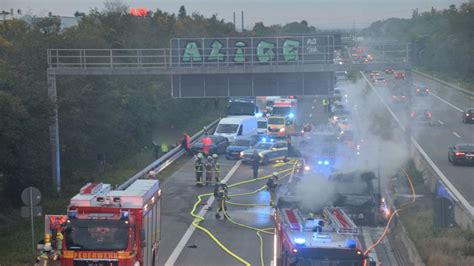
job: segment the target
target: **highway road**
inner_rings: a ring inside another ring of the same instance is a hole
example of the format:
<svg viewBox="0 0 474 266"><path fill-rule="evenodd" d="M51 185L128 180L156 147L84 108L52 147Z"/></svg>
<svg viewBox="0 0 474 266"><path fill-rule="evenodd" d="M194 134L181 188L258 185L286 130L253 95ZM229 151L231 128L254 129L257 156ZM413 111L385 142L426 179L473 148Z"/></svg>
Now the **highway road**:
<svg viewBox="0 0 474 266"><path fill-rule="evenodd" d="M470 107L474 107L474 97L470 96L437 82L418 75L413 75L413 83L416 85L424 85L430 88L430 92L428 96L415 96L413 92L411 96L412 100L411 106L426 106L433 112L433 126L425 126L419 125L412 129L413 136L436 165L454 186L471 205L474 205L474 171L474 167L465 165L463 166L454 166L447 160L447 151L449 146L453 146L457 143L474 143L474 124L463 124L461 120L462 111ZM384 74L388 81L386 86L373 86L384 98L401 122L406 126L410 109L409 104L407 105L391 102L391 94L395 88L406 90L407 86L404 80L395 80L392 76Z"/></svg>
<svg viewBox="0 0 474 266"><path fill-rule="evenodd" d="M198 195L213 191L210 187L196 188L194 184L193 162L190 160L165 181L163 185L162 222L162 236L159 253L159 265L243 265L238 260L227 253L206 233L192 225L193 218L190 213ZM199 224L210 231L217 240L236 255L253 265L261 265L261 255L263 254L264 265L271 265L273 260L273 235L261 232L262 243L254 230L237 225L228 220L215 218L216 202L206 196L195 211L205 218ZM269 193L265 190L246 196L238 197L232 195L254 191L265 184L265 179L256 182L229 189L230 201L245 204L257 204L253 206L240 206L228 205L228 212L232 221L257 228L273 228L273 221L272 210L269 205ZM300 123L309 122L315 124L327 122L327 115L322 109L319 98L306 98L299 101L299 111L298 116ZM220 159L222 166L222 176L231 184L252 178L250 166L240 164L239 162ZM390 243L386 241L379 246L370 254L386 265L397 265ZM360 242L365 247L376 241L382 229L378 227L364 227L360 236ZM269 165L262 168L260 176L271 174L272 172L290 168L292 165ZM289 182L289 176L281 182ZM298 179L291 177L292 182ZM297 146L298 141L293 141ZM283 187L291 187L290 184Z"/></svg>

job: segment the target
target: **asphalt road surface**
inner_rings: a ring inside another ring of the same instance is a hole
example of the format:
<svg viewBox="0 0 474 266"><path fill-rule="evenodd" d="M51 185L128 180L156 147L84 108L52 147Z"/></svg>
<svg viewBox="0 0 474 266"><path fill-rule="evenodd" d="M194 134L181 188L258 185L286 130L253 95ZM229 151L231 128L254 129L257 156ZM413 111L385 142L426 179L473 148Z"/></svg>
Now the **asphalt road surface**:
<svg viewBox="0 0 474 266"><path fill-rule="evenodd" d="M162 218L162 237L159 252L159 265L243 265L238 260L227 253L206 233L192 225L194 219L190 214L199 194L213 192L211 187L195 188L193 162L190 160L164 182L163 187ZM251 206L239 206L228 204L228 213L231 220L222 219L216 219L215 214L217 208L216 202L205 196L195 211L205 218L198 224L206 229L223 245L236 255L253 265L261 265L262 254L264 265L272 265L273 256L273 235L261 232L262 241L258 238L257 231L241 226L246 225L256 228L269 228L273 227L272 209L269 205L269 192L264 190L244 196L234 196L237 194L255 191L266 183L264 179L256 182L229 188L230 201L240 204L255 204ZM306 98L299 101L299 107L297 116L300 124L308 122L315 124L326 123L328 114L323 111L320 98ZM252 179L250 166L221 158L222 171L221 178L227 178L227 185L242 181ZM374 253L384 265L393 265L393 255L388 243L384 243L376 248ZM373 242L378 238L381 228L367 228L362 230L365 234L360 236L360 241L365 247ZM292 165L279 163L262 167L260 176L268 175L275 171L289 169ZM296 182L297 178L288 176L280 182ZM279 195L286 192L280 190ZM293 141L297 147L298 141ZM237 225L231 221L242 224Z"/></svg>
<svg viewBox="0 0 474 266"><path fill-rule="evenodd" d="M463 110L474 107L474 98L456 90L439 83L414 74L413 81L414 85L424 85L430 88L430 92L428 96L415 96L413 90L411 93L411 106L423 106L428 108L433 114L433 126L419 125L413 128L413 136L423 149L442 172L470 204L474 205L474 168L473 166L466 165L454 166L448 161L448 147L460 143L474 143L474 124L463 124L461 120ZM408 122L408 115L411 109L409 104L392 103L391 98L391 94L394 89L406 89L407 87L404 80L395 80L392 76L384 74L388 81L386 86L376 86L374 87L384 98L401 122L406 126Z"/></svg>

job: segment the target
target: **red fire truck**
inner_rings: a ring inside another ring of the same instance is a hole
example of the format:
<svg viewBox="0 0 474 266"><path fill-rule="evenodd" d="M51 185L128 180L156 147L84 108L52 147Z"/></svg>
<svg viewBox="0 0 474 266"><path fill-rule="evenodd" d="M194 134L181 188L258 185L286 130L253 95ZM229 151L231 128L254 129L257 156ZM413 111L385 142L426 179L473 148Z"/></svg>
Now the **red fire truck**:
<svg viewBox="0 0 474 266"><path fill-rule="evenodd" d="M336 207L325 207L320 215L311 213L304 215L298 207L298 202L290 199L280 198L275 216L276 230L274 252L274 260L278 266L315 265L321 265L360 266L371 264L368 257L364 256L360 243L358 239L359 229L344 211L343 209Z"/></svg>
<svg viewBox="0 0 474 266"><path fill-rule="evenodd" d="M160 211L161 193L159 180L137 180L124 190L111 190L111 185L102 183L96 184L90 183L81 188L80 192L71 199L66 215L47 215L45 225L45 246L50 238L53 250L48 253L56 252L57 258L62 266L127 266L156 265L158 248L160 241ZM63 240L55 238L57 232L62 232ZM60 224L51 224L58 220Z"/></svg>

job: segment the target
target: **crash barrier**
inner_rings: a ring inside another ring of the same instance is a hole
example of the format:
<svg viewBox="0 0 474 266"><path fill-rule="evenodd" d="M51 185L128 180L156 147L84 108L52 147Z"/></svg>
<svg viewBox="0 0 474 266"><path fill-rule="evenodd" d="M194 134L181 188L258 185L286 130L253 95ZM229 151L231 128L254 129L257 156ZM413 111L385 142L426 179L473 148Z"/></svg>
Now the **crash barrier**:
<svg viewBox="0 0 474 266"><path fill-rule="evenodd" d="M412 70L414 73L425 78L435 81L451 88L453 88L459 91L469 95L474 96L474 92L470 91L469 91L451 83L445 81L432 76L417 70Z"/></svg>
<svg viewBox="0 0 474 266"><path fill-rule="evenodd" d="M423 173L423 177L431 192L436 193L437 191L437 187L440 183L445 188L449 195L450 199L454 204L454 219L457 225L466 230L474 230L474 208L460 193L452 184L436 165L423 150L416 140L412 138L412 143L415 149L411 149L411 154L417 169Z"/></svg>
<svg viewBox="0 0 474 266"><path fill-rule="evenodd" d="M408 233L403 225L400 220L398 214L393 220L392 224L390 227L390 234L387 235L398 263L398 265L417 266L425 266L412 240L408 237Z"/></svg>
<svg viewBox="0 0 474 266"><path fill-rule="evenodd" d="M142 178L148 173L153 170L157 174L164 170L164 169L170 165L179 158L186 152L183 148L179 145L174 148L141 170L118 187L118 190L122 190L125 189L136 180ZM199 140L204 134L204 129L194 134L191 138L191 144L192 144ZM205 127L209 133L213 131L217 125L220 119L217 119L210 124Z"/></svg>
<svg viewBox="0 0 474 266"><path fill-rule="evenodd" d="M414 159L417 169L423 172L425 181L429 185L431 192L436 192L436 188L438 183L442 184L448 193L451 199L454 203L455 209L454 211L456 224L462 228L468 230L474 230L474 208L462 195L454 186L431 159L426 153L415 139L411 136L410 141L412 145L411 151L411 157ZM405 132L406 130L404 126L399 119L377 91L368 80L363 72L360 72L363 77L397 123L402 131Z"/></svg>

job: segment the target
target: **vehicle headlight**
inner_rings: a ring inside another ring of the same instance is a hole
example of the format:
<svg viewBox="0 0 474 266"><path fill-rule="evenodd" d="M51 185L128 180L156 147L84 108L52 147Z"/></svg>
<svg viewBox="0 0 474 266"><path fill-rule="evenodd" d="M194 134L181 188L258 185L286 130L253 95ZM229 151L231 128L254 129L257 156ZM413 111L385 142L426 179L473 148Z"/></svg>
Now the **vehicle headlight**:
<svg viewBox="0 0 474 266"><path fill-rule="evenodd" d="M259 156L263 158L264 156L264 154L260 153L259 152Z"/></svg>
<svg viewBox="0 0 474 266"><path fill-rule="evenodd" d="M244 152L240 152L240 157L244 157Z"/></svg>
<svg viewBox="0 0 474 266"><path fill-rule="evenodd" d="M282 128L278 131L283 132L287 129L283 128Z"/></svg>

